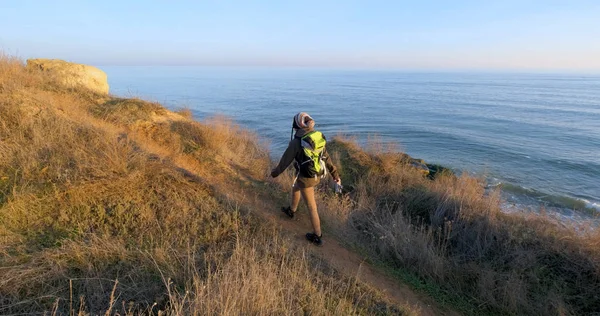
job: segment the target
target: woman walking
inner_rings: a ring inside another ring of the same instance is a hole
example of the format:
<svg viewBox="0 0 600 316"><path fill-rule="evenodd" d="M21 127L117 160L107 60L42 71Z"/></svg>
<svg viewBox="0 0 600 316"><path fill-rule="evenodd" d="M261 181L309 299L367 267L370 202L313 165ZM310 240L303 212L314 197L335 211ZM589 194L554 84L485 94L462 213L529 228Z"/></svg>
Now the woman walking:
<svg viewBox="0 0 600 316"><path fill-rule="evenodd" d="M339 175L328 154L325 147L326 143L325 137L321 132L314 130L315 120L305 112L300 112L294 116L292 127L295 132L277 167L272 170L271 176L276 177L286 170L289 165L293 162L296 170L296 177L293 184L290 206L282 208L282 212L291 218L293 218L302 196L310 212L310 217L314 232L306 234L306 239L317 245L322 245L322 235L315 197L314 188L326 174L328 170L336 183L341 186L341 181Z"/></svg>

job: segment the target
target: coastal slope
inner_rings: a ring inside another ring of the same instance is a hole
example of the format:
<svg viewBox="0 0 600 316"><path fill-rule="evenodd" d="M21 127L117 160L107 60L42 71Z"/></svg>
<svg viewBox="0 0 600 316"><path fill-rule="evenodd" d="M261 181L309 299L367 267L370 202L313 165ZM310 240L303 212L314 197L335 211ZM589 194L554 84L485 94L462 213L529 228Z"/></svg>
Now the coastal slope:
<svg viewBox="0 0 600 316"><path fill-rule="evenodd" d="M154 102L116 97L80 84L66 84L58 74L36 67L26 67L19 59L0 57L0 267L0 313L111 313L130 314L165 312L169 314L426 314L589 314L600 310L600 234L593 230L580 232L558 225L542 215L503 214L499 192L487 192L480 179L443 172L428 178L409 156L375 144L363 149L352 140L336 137L327 147L340 169L347 192L336 196L325 181L319 189L318 202L325 233L325 244L321 249L305 243L302 234L310 229L306 213L291 221L281 215L278 208L286 203L293 176L290 170L275 180L267 177L273 160L259 136L220 116L197 122L188 110L173 112Z"/></svg>
<svg viewBox="0 0 600 316"><path fill-rule="evenodd" d="M220 117L202 124L192 120L188 112L172 113L158 104L137 99L121 99L78 85L67 85L52 72L25 66L20 60L4 56L0 60L0 271L0 314L80 313L105 314L282 314L415 314L411 304L396 304L369 285L345 274L340 274L304 244L295 243L278 229L252 213L240 197L233 198L229 193L245 183L260 183L270 163L267 151L256 141L257 136Z"/></svg>

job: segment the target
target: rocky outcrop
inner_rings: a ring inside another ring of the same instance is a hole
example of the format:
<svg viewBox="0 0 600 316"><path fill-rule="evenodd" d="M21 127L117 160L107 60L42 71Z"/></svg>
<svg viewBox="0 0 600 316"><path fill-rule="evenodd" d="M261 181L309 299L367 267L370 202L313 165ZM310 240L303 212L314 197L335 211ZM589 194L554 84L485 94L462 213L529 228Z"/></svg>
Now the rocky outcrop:
<svg viewBox="0 0 600 316"><path fill-rule="evenodd" d="M56 75L58 80L63 84L69 87L83 87L101 94L108 94L109 90L109 87L106 74L101 70L95 67L87 65L72 63L57 59L29 59L27 62L27 67L31 69L39 69L50 72Z"/></svg>
<svg viewBox="0 0 600 316"><path fill-rule="evenodd" d="M452 169L436 164L426 164L427 167L429 171L427 175L432 180L438 176L443 175L452 176L456 176L456 175Z"/></svg>
<svg viewBox="0 0 600 316"><path fill-rule="evenodd" d="M418 170L425 176L433 180L436 177L442 175L455 175L453 171L446 167L436 164L429 164L424 161L425 160L413 158L407 154L401 153L402 157L402 161L407 164Z"/></svg>

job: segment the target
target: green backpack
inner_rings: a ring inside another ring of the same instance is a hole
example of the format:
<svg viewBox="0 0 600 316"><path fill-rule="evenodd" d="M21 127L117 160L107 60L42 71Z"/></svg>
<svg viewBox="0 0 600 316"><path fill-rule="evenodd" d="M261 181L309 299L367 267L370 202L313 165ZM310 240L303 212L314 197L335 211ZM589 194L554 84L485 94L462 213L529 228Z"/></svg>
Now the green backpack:
<svg viewBox="0 0 600 316"><path fill-rule="evenodd" d="M313 131L301 137L301 143L304 154L303 162L302 160L299 165L300 171L303 177L308 177L310 178L319 176L323 178L326 174L326 169L325 164L322 159L326 143L326 138L320 131Z"/></svg>

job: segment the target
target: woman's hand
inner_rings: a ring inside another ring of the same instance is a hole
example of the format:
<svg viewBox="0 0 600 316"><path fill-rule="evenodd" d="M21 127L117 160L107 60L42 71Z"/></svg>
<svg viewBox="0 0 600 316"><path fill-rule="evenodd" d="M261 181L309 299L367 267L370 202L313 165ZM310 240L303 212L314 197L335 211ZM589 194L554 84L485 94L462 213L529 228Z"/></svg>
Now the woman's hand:
<svg viewBox="0 0 600 316"><path fill-rule="evenodd" d="M341 180L338 176L338 178L334 179L335 185L335 189L334 187L335 193L342 194L342 190L343 188L341 184Z"/></svg>

